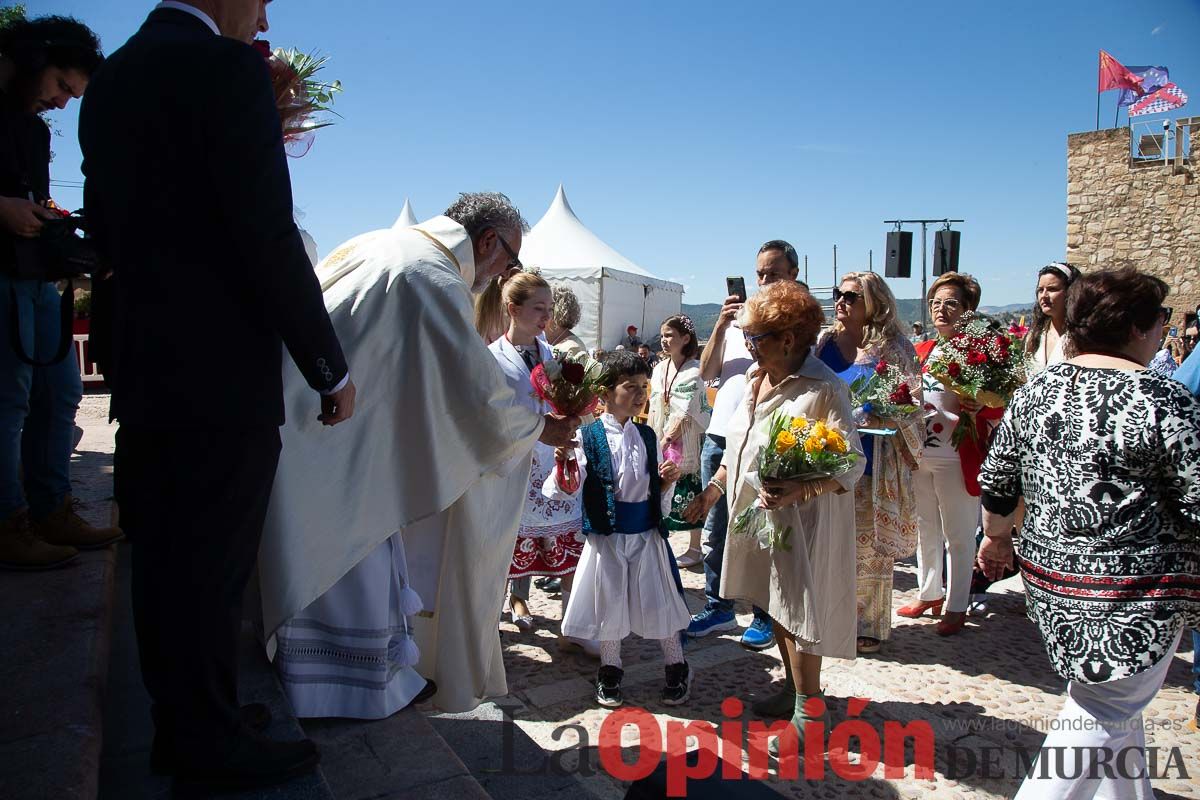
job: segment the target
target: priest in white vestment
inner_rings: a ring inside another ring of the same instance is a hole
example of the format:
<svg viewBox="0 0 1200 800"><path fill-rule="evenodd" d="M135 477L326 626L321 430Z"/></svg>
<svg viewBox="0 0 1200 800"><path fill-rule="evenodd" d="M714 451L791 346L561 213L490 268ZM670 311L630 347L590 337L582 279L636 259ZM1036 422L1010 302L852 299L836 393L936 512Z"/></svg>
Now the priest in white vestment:
<svg viewBox="0 0 1200 800"><path fill-rule="evenodd" d="M284 374L287 411L282 453L259 557L263 620L268 648L298 715L382 718L406 706L431 680L436 683L435 706L458 713L507 692L497 624L526 489L534 443L569 446L578 420L543 416L518 403L491 354L474 331L472 296L499 275L521 267L517 257L527 225L503 194L465 194L445 214L410 228L381 230L359 236L332 252L317 269L332 321L354 364L358 394L354 425L340 427L333 437L311 411L311 392L293 367Z"/></svg>

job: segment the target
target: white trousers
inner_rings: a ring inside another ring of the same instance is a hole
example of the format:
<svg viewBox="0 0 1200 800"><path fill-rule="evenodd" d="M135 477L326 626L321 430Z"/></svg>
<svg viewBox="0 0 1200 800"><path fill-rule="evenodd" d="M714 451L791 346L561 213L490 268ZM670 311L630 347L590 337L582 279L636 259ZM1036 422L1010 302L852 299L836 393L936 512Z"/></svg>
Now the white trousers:
<svg viewBox="0 0 1200 800"><path fill-rule="evenodd" d="M918 517L918 546L917 557L921 601L933 601L948 596L944 610L951 612L965 612L969 605L971 580L976 551L975 535L980 515L980 498L971 496L966 490L959 458L925 458L913 475ZM943 586L943 551L947 554L948 587Z"/></svg>
<svg viewBox="0 0 1200 800"><path fill-rule="evenodd" d="M1154 794L1146 771L1145 742L1142 714L1162 686L1179 641L1178 634L1165 656L1151 669L1129 678L1100 684L1085 684L1070 680L1067 685L1067 700L1057 719L1056 728L1048 734L1041 747L1049 762L1044 773L1041 756L1017 793L1016 800L1153 800ZM1109 758L1109 769L1097 761L1099 753ZM1058 751L1049 748L1061 748L1063 778L1059 773Z"/></svg>

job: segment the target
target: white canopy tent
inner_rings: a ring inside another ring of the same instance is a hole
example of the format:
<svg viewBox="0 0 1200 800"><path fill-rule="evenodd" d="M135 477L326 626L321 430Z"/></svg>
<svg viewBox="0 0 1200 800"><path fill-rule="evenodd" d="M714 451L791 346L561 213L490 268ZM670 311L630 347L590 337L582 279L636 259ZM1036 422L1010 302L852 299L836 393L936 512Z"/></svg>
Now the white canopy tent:
<svg viewBox="0 0 1200 800"><path fill-rule="evenodd" d="M418 220L415 215L407 197L400 214L393 226L396 229L406 228L418 224Z"/></svg>
<svg viewBox="0 0 1200 800"><path fill-rule="evenodd" d="M578 297L582 311L581 319L574 331L590 349L613 349L625 334L628 324L636 325L643 340L656 338L661 321L672 315L680 313L683 285L657 278L616 251L598 237L579 220L570 206L560 185L550 208L524 239L520 255L526 265L539 268L543 277L553 284L562 284L572 289Z"/></svg>

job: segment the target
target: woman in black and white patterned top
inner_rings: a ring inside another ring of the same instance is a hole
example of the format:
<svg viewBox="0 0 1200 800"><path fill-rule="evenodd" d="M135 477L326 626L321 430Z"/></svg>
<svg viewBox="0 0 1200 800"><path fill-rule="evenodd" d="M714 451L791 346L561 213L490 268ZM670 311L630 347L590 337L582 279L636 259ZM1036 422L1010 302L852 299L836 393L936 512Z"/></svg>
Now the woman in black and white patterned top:
<svg viewBox="0 0 1200 800"><path fill-rule="evenodd" d="M1016 394L996 434L981 474L986 535L979 562L991 578L1012 558L1011 517L1019 498L1024 497L1026 512L1018 553L1032 617L1038 625L1054 670L1070 681L1059 725L1042 746L1079 748L1083 764L1093 763L1101 749L1145 748L1140 715L1160 688L1183 627L1200 624L1200 403L1180 383L1144 370L1157 347L1167 286L1159 279L1130 270L1093 272L1072 284L1068 301L1068 328L1077 356L1045 370ZM1148 780L1103 778L1104 770L1072 779L1053 776L1054 768L1032 772L1017 798L1082 796L1153 797Z"/></svg>

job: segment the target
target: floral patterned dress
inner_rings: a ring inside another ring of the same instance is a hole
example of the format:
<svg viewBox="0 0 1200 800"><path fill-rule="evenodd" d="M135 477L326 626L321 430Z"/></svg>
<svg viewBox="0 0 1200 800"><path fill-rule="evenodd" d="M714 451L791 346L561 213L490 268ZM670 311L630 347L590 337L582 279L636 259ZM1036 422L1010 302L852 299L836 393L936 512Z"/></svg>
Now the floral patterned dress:
<svg viewBox="0 0 1200 800"><path fill-rule="evenodd" d="M683 519L682 512L700 492L700 459L703 440L712 412L707 400L706 386L701 378L699 361L695 359L686 362L677 370L672 360L668 357L655 366L651 382L651 392L648 422L662 444L665 433L672 433L674 441L671 446L663 446L664 458L676 462L682 474L675 486L671 515L665 520L669 530L690 530L698 526Z"/></svg>

